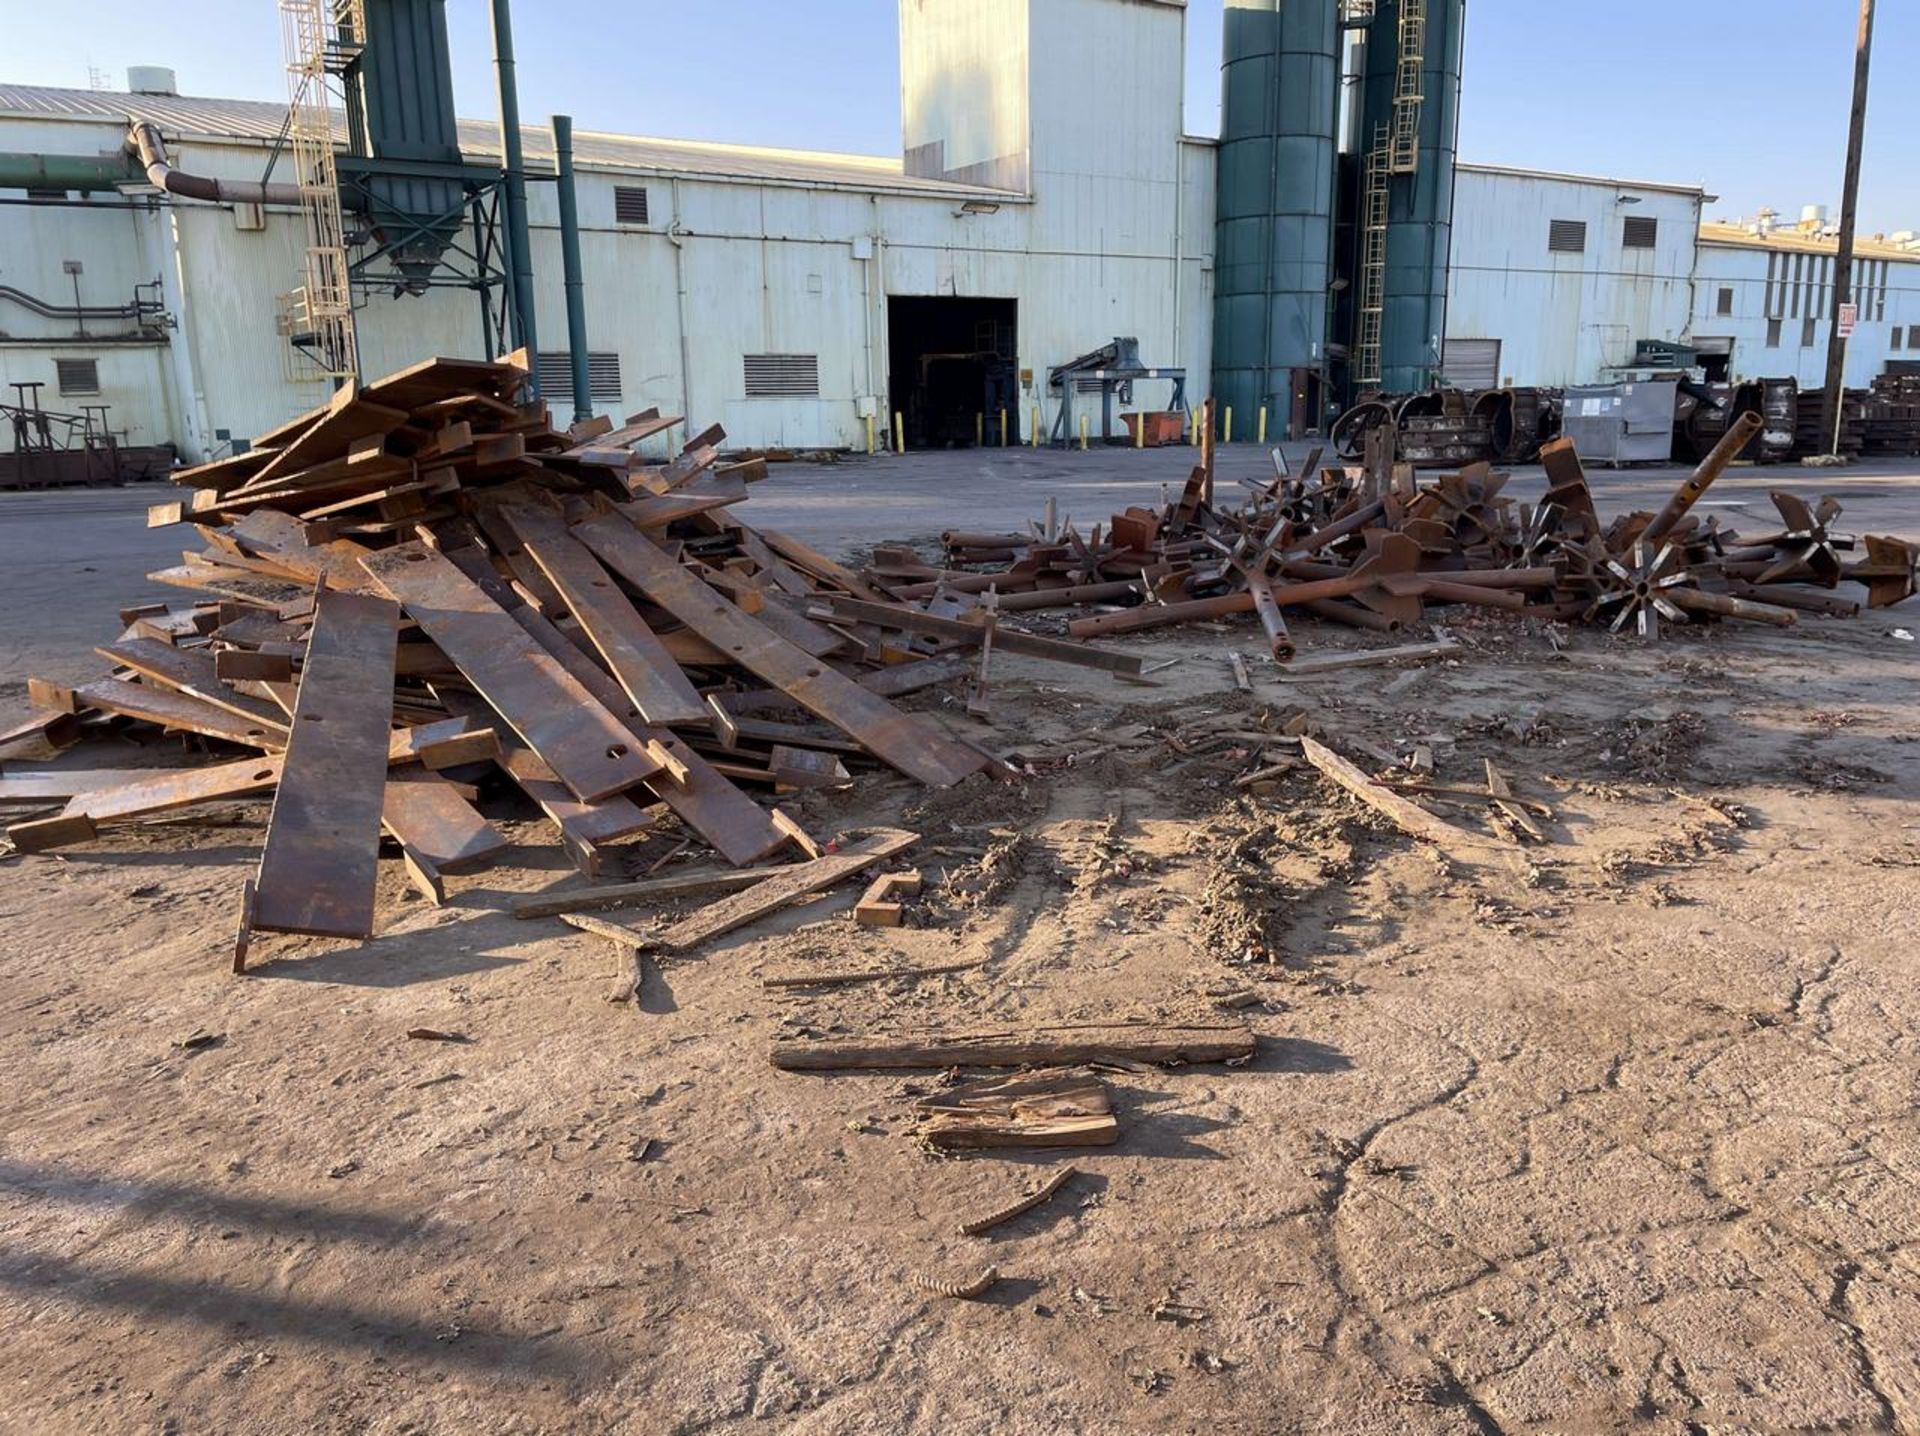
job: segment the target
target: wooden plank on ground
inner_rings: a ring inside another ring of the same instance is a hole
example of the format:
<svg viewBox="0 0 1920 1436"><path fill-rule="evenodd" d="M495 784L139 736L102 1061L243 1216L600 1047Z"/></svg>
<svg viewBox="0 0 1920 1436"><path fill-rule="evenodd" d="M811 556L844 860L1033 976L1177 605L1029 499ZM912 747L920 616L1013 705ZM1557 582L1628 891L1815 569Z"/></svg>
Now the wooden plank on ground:
<svg viewBox="0 0 1920 1436"><path fill-rule="evenodd" d="M576 539L560 516L526 506L509 506L502 514L587 634L628 697L648 724L704 724L709 717L704 702L624 592L615 584L594 554Z"/></svg>
<svg viewBox="0 0 1920 1436"><path fill-rule="evenodd" d="M1386 816L1407 834L1447 847L1503 847L1508 845L1458 827L1439 817L1372 779L1354 764L1310 737L1302 735L1300 739L1303 754L1317 770L1365 804Z"/></svg>
<svg viewBox="0 0 1920 1436"><path fill-rule="evenodd" d="M286 760L271 813L254 892L253 929L341 937L368 937L373 931L379 831L387 773L393 663L399 624L398 605L382 597L325 589L317 597L315 622L299 688Z"/></svg>
<svg viewBox="0 0 1920 1436"><path fill-rule="evenodd" d="M1242 1024L1178 1025L1116 1022L973 1032L934 1031L915 1036L805 1039L774 1043L771 1054L773 1065L788 1070L939 1068L955 1066L1019 1067L1033 1065L1054 1066L1106 1061L1135 1061L1162 1064L1245 1061L1256 1053L1253 1030Z"/></svg>
<svg viewBox="0 0 1920 1436"><path fill-rule="evenodd" d="M418 542L399 545L361 560L365 568L460 669L483 697L581 801L590 802L624 791L663 769L618 717L609 712L486 593L444 556Z"/></svg>
<svg viewBox="0 0 1920 1436"><path fill-rule="evenodd" d="M576 526L575 533L613 570L736 662L857 739L871 753L910 776L934 786L949 786L981 768L985 759L923 719L903 712L778 636L720 597L616 514Z"/></svg>
<svg viewBox="0 0 1920 1436"><path fill-rule="evenodd" d="M662 947L677 950L691 949L848 878L864 868L898 854L917 842L920 835L902 830L881 829L833 854L788 868L667 928L657 939Z"/></svg>

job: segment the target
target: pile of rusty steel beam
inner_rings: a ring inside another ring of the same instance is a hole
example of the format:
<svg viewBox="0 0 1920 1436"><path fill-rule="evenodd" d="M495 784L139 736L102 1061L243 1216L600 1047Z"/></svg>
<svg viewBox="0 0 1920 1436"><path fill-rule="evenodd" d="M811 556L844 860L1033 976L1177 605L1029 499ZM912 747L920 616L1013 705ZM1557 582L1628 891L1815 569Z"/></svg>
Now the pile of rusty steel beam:
<svg viewBox="0 0 1920 1436"><path fill-rule="evenodd" d="M1657 637L1660 623L1736 618L1789 627L1799 613L1856 614L1861 601L1833 592L1846 579L1862 584L1870 606L1896 604L1914 593L1920 546L1892 538L1855 539L1836 530L1840 505L1829 497L1812 506L1790 493L1771 495L1783 521L1780 530L1745 536L1691 514L1701 496L1761 427L1760 415L1744 413L1659 513L1633 513L1603 525L1572 441L1555 439L1542 450L1548 487L1541 503L1519 505L1502 493L1508 477L1481 463L1422 482L1409 466L1386 461L1385 428L1375 429L1367 466L1318 468L1316 453L1299 476L1278 475L1235 506L1217 505L1208 446L1178 498L1160 508L1132 507L1084 535L1049 518L1026 535L948 532L945 568L932 568L897 550L878 550L868 577L897 599L946 606L946 624L997 622L1002 613L1100 604L1110 610L1073 619L1068 632L1085 639L1252 612L1260 619L1274 657L1284 663L1294 655L1287 609L1361 629L1395 633L1418 622L1432 606L1469 605L1524 617L1589 622Z"/></svg>
<svg viewBox="0 0 1920 1436"><path fill-rule="evenodd" d="M328 405L262 435L251 450L176 475L191 495L152 510L149 524L192 526L200 546L152 579L190 591L193 601L124 611L125 630L97 650L109 668L78 687L33 680L37 717L0 737L0 758L47 755L90 736L143 740L175 733L210 760L197 766L0 775L0 803L58 806L6 829L16 851L92 842L107 828L202 804L272 795L259 869L242 896L237 969L253 932L369 937L383 836L420 890L441 901L444 875L491 862L508 845L474 805L483 785L516 786L550 822L579 869L594 875L608 845L654 832L743 866L820 853L802 826L773 802L780 794L851 782L849 765L884 764L929 785L952 785L998 761L893 699L969 672L936 613L901 618L884 592L793 537L748 526L731 512L765 474L764 460L720 464L718 428L690 438L669 463L645 462L634 447L680 422L653 412L556 431L541 403L526 401L524 355L497 362L434 360L367 385L344 387ZM1057 642L1072 660L1137 674L1141 660Z"/></svg>

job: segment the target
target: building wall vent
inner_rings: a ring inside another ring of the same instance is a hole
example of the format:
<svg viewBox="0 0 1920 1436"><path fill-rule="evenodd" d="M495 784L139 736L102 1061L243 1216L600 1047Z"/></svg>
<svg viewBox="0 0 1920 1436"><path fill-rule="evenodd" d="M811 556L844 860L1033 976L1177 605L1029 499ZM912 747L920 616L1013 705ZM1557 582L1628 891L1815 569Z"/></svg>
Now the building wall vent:
<svg viewBox="0 0 1920 1436"><path fill-rule="evenodd" d="M1653 249L1657 247L1658 233L1658 220L1652 217L1630 216L1623 220L1622 247L1629 249Z"/></svg>
<svg viewBox="0 0 1920 1436"><path fill-rule="evenodd" d="M55 360L58 393L64 396L81 396L98 395L100 391L97 360L92 358L75 359L61 358Z"/></svg>
<svg viewBox="0 0 1920 1436"><path fill-rule="evenodd" d="M747 398L819 397L818 358L813 354L762 354L743 356L745 392Z"/></svg>
<svg viewBox="0 0 1920 1436"><path fill-rule="evenodd" d="M1556 219L1550 222L1549 251L1557 253L1585 253L1587 228L1585 221Z"/></svg>
<svg viewBox="0 0 1920 1436"><path fill-rule="evenodd" d="M645 187L616 186L614 193L616 223L632 225L646 225L650 223L649 216L648 191Z"/></svg>
<svg viewBox="0 0 1920 1436"><path fill-rule="evenodd" d="M537 369L541 395L550 400L574 398L570 351L542 351L538 357ZM623 394L620 359L618 352L590 351L588 355L590 398L596 401L617 401Z"/></svg>

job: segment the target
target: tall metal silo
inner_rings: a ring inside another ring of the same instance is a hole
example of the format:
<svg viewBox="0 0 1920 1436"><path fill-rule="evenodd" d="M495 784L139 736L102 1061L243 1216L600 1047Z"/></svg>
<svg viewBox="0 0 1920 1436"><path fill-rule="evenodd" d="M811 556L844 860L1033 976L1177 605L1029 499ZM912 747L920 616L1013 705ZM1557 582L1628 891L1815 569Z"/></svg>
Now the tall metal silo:
<svg viewBox="0 0 1920 1436"><path fill-rule="evenodd" d="M1341 34L1337 0L1225 0L1222 129L1217 164L1213 394L1248 418L1264 404L1281 419L1304 410L1315 423L1326 356L1329 285L1331 280Z"/></svg>
<svg viewBox="0 0 1920 1436"><path fill-rule="evenodd" d="M1353 137L1359 160L1356 206L1356 317L1351 373L1355 386L1401 391L1426 389L1438 373L1444 339L1466 0L1379 0L1367 37L1359 132Z"/></svg>

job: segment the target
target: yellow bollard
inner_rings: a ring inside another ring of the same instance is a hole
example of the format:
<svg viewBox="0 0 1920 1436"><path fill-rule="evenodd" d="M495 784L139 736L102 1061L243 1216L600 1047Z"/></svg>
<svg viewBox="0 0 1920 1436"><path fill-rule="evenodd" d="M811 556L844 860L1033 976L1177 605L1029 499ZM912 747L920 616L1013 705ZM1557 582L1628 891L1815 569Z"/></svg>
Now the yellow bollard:
<svg viewBox="0 0 1920 1436"><path fill-rule="evenodd" d="M1233 411L1231 406L1225 406L1223 412L1222 442L1228 444L1232 443L1232 423Z"/></svg>
<svg viewBox="0 0 1920 1436"><path fill-rule="evenodd" d="M976 448L984 448L984 413L976 412Z"/></svg>
<svg viewBox="0 0 1920 1436"><path fill-rule="evenodd" d="M900 411L894 411L893 418L893 433L894 447L896 454L904 454L904 428L903 417Z"/></svg>
<svg viewBox="0 0 1920 1436"><path fill-rule="evenodd" d="M1257 442L1264 445L1266 441L1267 430L1268 410L1266 405L1262 405L1258 412Z"/></svg>
<svg viewBox="0 0 1920 1436"><path fill-rule="evenodd" d="M1037 449L1040 444L1041 417L1041 408L1037 405L1033 405L1031 413L1030 440L1030 446Z"/></svg>
<svg viewBox="0 0 1920 1436"><path fill-rule="evenodd" d="M1081 452L1087 452L1089 445L1089 437L1090 417L1084 414L1079 417L1079 438Z"/></svg>
<svg viewBox="0 0 1920 1436"><path fill-rule="evenodd" d="M876 422L874 414L870 413L865 416L866 440L866 452L868 456L873 456L876 452Z"/></svg>
<svg viewBox="0 0 1920 1436"><path fill-rule="evenodd" d="M1198 446L1200 442L1199 423L1193 420L1189 414L1188 433L1190 446Z"/></svg>
<svg viewBox="0 0 1920 1436"><path fill-rule="evenodd" d="M1144 411L1134 414L1134 426L1135 448L1143 450L1145 446L1144 439L1146 429Z"/></svg>
<svg viewBox="0 0 1920 1436"><path fill-rule="evenodd" d="M1004 449L1008 446L1009 424L1008 410L1004 406L999 412L999 446Z"/></svg>

